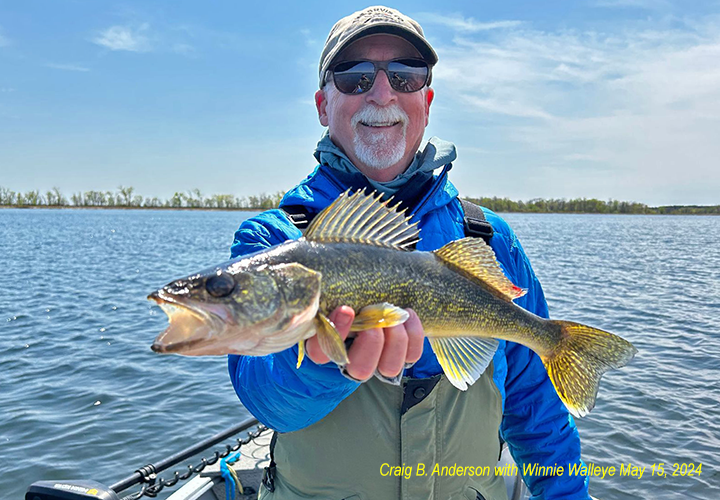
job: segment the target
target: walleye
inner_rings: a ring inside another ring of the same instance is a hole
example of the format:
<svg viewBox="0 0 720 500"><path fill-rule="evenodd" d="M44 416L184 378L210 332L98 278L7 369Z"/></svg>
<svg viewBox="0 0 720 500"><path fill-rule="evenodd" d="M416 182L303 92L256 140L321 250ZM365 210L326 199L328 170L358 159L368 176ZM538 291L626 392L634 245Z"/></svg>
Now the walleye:
<svg viewBox="0 0 720 500"><path fill-rule="evenodd" d="M416 310L430 344L450 383L464 391L484 373L498 346L497 338L522 344L538 353L561 400L572 414L584 417L594 406L600 379L605 371L626 365L637 351L630 343L610 333L577 323L543 319L512 303L526 292L507 280L491 248L480 238L465 238L452 242L433 252L412 251L407 249L419 240L416 224L377 197L359 192L343 194L313 220L303 237L172 282L147 298L156 301L169 316L169 327L157 337L151 349L157 352L190 355L267 355L299 344L298 369L304 354L304 341L317 334L321 349L340 367L349 363L345 345L327 316L337 307L347 304L357 312L351 331L402 324L407 318L407 307Z"/></svg>

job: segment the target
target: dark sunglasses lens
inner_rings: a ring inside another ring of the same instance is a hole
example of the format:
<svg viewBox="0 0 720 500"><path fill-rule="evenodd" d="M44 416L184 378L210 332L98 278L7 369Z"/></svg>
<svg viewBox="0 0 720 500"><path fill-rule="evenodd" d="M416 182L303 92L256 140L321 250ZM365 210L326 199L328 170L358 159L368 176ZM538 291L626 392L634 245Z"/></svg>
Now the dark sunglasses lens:
<svg viewBox="0 0 720 500"><path fill-rule="evenodd" d="M424 61L412 60L403 60L393 61L388 64L388 75L390 83L393 89L400 92L414 92L419 90L424 87L427 82L429 70L427 65Z"/></svg>
<svg viewBox="0 0 720 500"><path fill-rule="evenodd" d="M333 76L335 85L340 92L347 94L357 94L367 92L372 87L375 76L375 71L372 62L364 61L349 62L340 63L333 68Z"/></svg>

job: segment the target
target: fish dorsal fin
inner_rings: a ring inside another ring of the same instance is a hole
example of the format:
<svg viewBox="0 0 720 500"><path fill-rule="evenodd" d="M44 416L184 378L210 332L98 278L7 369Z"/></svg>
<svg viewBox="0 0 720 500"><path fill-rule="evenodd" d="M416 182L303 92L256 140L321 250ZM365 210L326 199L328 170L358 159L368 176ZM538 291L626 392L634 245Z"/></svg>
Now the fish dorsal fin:
<svg viewBox="0 0 720 500"><path fill-rule="evenodd" d="M347 243L366 244L404 250L418 241L419 230L416 223L410 224L408 216L396 210L397 206L389 207L390 199L381 203L381 194L366 194L360 190L351 195L348 190L341 195L328 207L315 217L307 229L304 236L306 240L324 243Z"/></svg>
<svg viewBox="0 0 720 500"><path fill-rule="evenodd" d="M480 238L467 237L449 243L434 252L441 260L467 275L478 280L483 284L496 292L503 298L510 300L523 296L527 291L514 285L504 274L491 247Z"/></svg>

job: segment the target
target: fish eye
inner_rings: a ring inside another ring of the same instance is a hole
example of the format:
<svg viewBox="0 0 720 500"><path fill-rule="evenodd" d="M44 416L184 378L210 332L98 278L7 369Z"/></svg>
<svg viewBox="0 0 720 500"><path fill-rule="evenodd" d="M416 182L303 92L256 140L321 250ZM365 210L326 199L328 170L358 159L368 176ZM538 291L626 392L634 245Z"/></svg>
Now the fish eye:
<svg viewBox="0 0 720 500"><path fill-rule="evenodd" d="M209 294L214 297L219 298L227 296L231 294L235 288L235 281L227 272L219 271L218 273L208 278L205 284L206 289Z"/></svg>

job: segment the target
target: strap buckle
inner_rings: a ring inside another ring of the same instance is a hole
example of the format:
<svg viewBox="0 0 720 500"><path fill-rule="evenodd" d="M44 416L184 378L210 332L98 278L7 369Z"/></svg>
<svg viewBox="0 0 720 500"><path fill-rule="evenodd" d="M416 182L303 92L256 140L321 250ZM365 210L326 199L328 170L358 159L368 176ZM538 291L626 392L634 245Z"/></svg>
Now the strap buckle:
<svg viewBox="0 0 720 500"><path fill-rule="evenodd" d="M270 492L275 492L275 481L274 483L276 468L274 465L272 465L264 468L263 474L261 482L264 487Z"/></svg>
<svg viewBox="0 0 720 500"><path fill-rule="evenodd" d="M288 206L279 207L284 212L291 223L301 230L306 229L314 216L309 213L306 207L299 205L292 205Z"/></svg>

